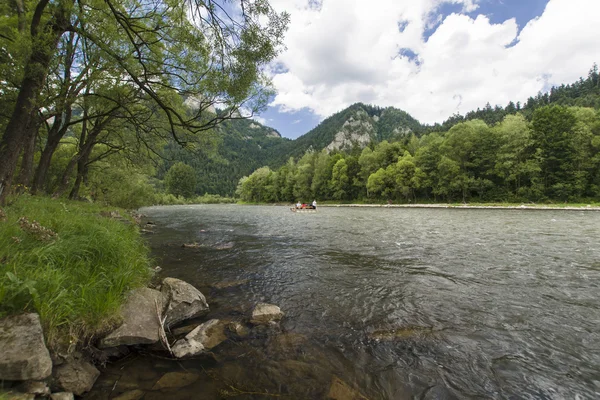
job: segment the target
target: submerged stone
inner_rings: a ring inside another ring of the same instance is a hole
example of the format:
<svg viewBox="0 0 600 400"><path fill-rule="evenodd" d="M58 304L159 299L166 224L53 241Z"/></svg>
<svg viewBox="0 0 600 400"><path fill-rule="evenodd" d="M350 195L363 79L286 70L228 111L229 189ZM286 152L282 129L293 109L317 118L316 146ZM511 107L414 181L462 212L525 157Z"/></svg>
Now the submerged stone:
<svg viewBox="0 0 600 400"><path fill-rule="evenodd" d="M358 390L353 388L349 385L336 376L334 376L331 383L327 397L327 399L338 400L367 400L367 398L361 394Z"/></svg>
<svg viewBox="0 0 600 400"><path fill-rule="evenodd" d="M250 334L250 330L246 326L241 323L237 321L232 321L234 322L230 322L227 326L228 331L232 333L235 338L242 339L246 337Z"/></svg>
<svg viewBox="0 0 600 400"><path fill-rule="evenodd" d="M163 297L160 291L148 288L140 288L130 293L128 298L121 311L123 319L123 324L100 342L100 348L113 347L123 345L151 344L159 341L159 331L161 327L158 319L157 310L163 310Z"/></svg>
<svg viewBox="0 0 600 400"><path fill-rule="evenodd" d="M248 279L242 279L244 280L229 281L225 281L219 282L213 285L214 288L219 289L223 289L235 287L243 285L247 283L248 283Z"/></svg>
<svg viewBox="0 0 600 400"><path fill-rule="evenodd" d="M171 326L182 321L200 316L208 312L209 308L204 295L197 289L188 283L178 279L172 278L164 278L161 289L167 304L165 311L166 320L164 325Z"/></svg>
<svg viewBox="0 0 600 400"><path fill-rule="evenodd" d="M427 336L432 334L434 330L430 327L416 326L406 326L408 327L395 328L397 329L379 330L375 331L369 334L369 339L379 341L388 341L408 339Z"/></svg>
<svg viewBox="0 0 600 400"><path fill-rule="evenodd" d="M38 314L31 313L12 316L0 320L0 348L2 352L0 359L0 380L43 380L52 373L52 361L44 342L43 332Z"/></svg>
<svg viewBox="0 0 600 400"><path fill-rule="evenodd" d="M56 393L52 393L50 396L51 400L74 400L74 394L69 392L58 392Z"/></svg>
<svg viewBox="0 0 600 400"><path fill-rule="evenodd" d="M216 319L212 319L200 325L188 334L185 338L178 341L172 346L173 355L178 358L188 357L196 355L215 347L227 339L225 332L225 328L224 323Z"/></svg>
<svg viewBox="0 0 600 400"><path fill-rule="evenodd" d="M268 324L272 321L276 321L281 319L285 315L278 306L270 304L264 303L260 303L255 306L252 312L251 318L250 322L255 325L264 324Z"/></svg>
<svg viewBox="0 0 600 400"><path fill-rule="evenodd" d="M113 397L112 400L138 400L142 398L145 394L146 393L142 390L137 389L135 390L128 391L116 397Z"/></svg>
<svg viewBox="0 0 600 400"><path fill-rule="evenodd" d="M199 375L194 373L176 372L169 372L164 375L157 381L152 390L159 390L166 389L179 388L187 386L195 382L199 379Z"/></svg>

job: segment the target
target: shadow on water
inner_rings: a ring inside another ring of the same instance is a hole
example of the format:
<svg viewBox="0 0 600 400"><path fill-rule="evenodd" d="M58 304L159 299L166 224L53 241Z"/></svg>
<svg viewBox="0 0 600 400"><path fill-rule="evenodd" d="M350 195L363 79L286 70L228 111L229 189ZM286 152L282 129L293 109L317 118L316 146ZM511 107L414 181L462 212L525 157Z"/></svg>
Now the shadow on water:
<svg viewBox="0 0 600 400"><path fill-rule="evenodd" d="M506 398L555 399L600 397L600 302L597 291L600 274L600 214L492 210L372 209L321 209L318 214L294 214L283 207L185 206L149 208L143 211L156 223L155 233L147 239L163 270L160 275L180 278L198 287L206 296L212 310L208 318L244 320L255 303L263 301L279 305L286 315L279 327L252 329L245 339L230 339L217 347L211 356L178 362L141 353L107 366L94 390L86 398L107 399L135 390L145 399L252 399L285 398L298 399L343 398L394 399Z"/></svg>

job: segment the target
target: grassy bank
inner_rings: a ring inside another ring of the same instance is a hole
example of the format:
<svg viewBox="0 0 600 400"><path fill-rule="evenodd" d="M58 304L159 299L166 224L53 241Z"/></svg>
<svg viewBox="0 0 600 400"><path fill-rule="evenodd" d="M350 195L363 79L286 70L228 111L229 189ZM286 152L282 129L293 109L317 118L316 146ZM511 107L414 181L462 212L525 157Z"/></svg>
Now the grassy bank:
<svg viewBox="0 0 600 400"><path fill-rule="evenodd" d="M0 224L0 316L27 311L34 311L40 314L47 340L51 347L67 344L80 344L115 323L117 312L127 291L146 284L150 277L148 251L141 239L136 225L101 216L101 212L108 210L97 205L38 197L22 196L3 210L7 216Z"/></svg>

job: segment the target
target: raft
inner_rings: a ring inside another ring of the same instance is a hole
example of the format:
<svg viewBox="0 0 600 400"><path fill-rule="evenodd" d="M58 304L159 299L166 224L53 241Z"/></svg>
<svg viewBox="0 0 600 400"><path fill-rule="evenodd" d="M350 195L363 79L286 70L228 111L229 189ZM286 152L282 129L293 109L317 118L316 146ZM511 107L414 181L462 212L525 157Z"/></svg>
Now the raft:
<svg viewBox="0 0 600 400"><path fill-rule="evenodd" d="M300 208L292 207L289 209L293 212L304 213L316 213L318 209L314 208Z"/></svg>

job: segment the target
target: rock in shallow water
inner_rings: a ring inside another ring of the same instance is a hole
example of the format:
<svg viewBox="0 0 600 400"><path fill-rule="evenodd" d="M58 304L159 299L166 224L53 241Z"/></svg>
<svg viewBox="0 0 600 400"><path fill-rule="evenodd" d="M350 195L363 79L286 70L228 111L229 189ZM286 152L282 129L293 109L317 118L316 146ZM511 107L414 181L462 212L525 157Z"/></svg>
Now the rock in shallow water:
<svg viewBox="0 0 600 400"><path fill-rule="evenodd" d="M337 377L335 375L332 380L328 394L326 398L336 400L367 400L367 398L361 394L358 390L351 387L346 383Z"/></svg>
<svg viewBox="0 0 600 400"><path fill-rule="evenodd" d="M174 372L169 372L164 375L157 381L152 390L158 390L175 388L179 388L187 386L195 382L199 379L199 375L194 373Z"/></svg>
<svg viewBox="0 0 600 400"><path fill-rule="evenodd" d="M0 380L40 380L49 376L52 371L52 361L48 351L44 343L43 333L38 314L32 313L8 317L0 320L0 347L2 354L0 358Z"/></svg>
<svg viewBox="0 0 600 400"><path fill-rule="evenodd" d="M270 304L264 303L260 303L255 306L252 312L252 314L250 322L255 325L266 324L270 323L272 321L276 321L281 319L285 315L278 306Z"/></svg>
<svg viewBox="0 0 600 400"><path fill-rule="evenodd" d="M113 397L112 400L138 400L142 398L145 394L145 392L141 390L137 389L138 390L134 390L128 391L116 397Z"/></svg>
<svg viewBox="0 0 600 400"><path fill-rule="evenodd" d="M159 311L163 309L163 295L159 291L148 288L142 288L131 292L125 304L122 308L123 324L100 342L100 348L113 347L123 345L152 344L158 342L160 325L158 320L157 311L157 303Z"/></svg>
<svg viewBox="0 0 600 400"><path fill-rule="evenodd" d="M199 354L206 350L212 349L227 339L225 332L225 324L217 319L212 319L200 325L188 334L185 338L178 341L172 346L173 355L178 358L189 357Z"/></svg>
<svg viewBox="0 0 600 400"><path fill-rule="evenodd" d="M90 363L83 360L77 360L69 362L58 367L55 372L58 383L62 389L67 392L71 392L77 395L81 395L90 390L93 386L100 373L98 369Z"/></svg>
<svg viewBox="0 0 600 400"><path fill-rule="evenodd" d="M57 392L50 395L51 400L74 400L74 394L69 392Z"/></svg>
<svg viewBox="0 0 600 400"><path fill-rule="evenodd" d="M164 278L161 290L167 304L165 312L166 319L164 324L169 327L184 320L200 316L208 312L209 308L204 295L194 287L188 283L178 279L172 278Z"/></svg>

